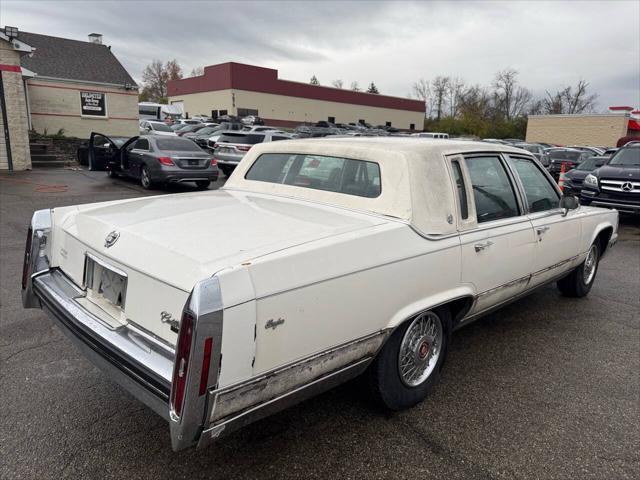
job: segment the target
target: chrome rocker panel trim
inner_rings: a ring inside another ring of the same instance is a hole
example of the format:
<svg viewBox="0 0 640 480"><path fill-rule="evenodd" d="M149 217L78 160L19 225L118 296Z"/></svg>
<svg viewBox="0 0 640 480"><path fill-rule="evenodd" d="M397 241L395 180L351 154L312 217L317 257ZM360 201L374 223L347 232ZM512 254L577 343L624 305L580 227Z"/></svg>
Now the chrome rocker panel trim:
<svg viewBox="0 0 640 480"><path fill-rule="evenodd" d="M142 336L124 326L115 330L106 326L102 321L79 305L73 298L84 297L85 292L76 286L60 270L54 269L34 278L33 283L34 294L39 299L43 309L82 352L114 381L162 417L168 420L169 416L168 404L173 366L173 354L148 341Z"/></svg>

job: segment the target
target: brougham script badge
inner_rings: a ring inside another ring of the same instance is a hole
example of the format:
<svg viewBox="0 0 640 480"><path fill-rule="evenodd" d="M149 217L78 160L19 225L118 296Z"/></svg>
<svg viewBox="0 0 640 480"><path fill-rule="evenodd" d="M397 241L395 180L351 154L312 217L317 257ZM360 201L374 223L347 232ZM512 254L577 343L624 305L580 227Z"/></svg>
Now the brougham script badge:
<svg viewBox="0 0 640 480"><path fill-rule="evenodd" d="M270 329L270 328L275 330L278 326L285 323L285 320L282 318L278 318L277 320L271 319L268 320L265 325L265 329Z"/></svg>
<svg viewBox="0 0 640 480"><path fill-rule="evenodd" d="M118 232L114 230L107 235L105 239L105 244L103 245L107 248L108 248L114 245L118 239L120 235L119 232Z"/></svg>
<svg viewBox="0 0 640 480"><path fill-rule="evenodd" d="M161 321L162 323L166 323L170 325L171 330L177 333L179 330L180 323L179 320L175 319L170 313L166 311L162 311L160 315Z"/></svg>

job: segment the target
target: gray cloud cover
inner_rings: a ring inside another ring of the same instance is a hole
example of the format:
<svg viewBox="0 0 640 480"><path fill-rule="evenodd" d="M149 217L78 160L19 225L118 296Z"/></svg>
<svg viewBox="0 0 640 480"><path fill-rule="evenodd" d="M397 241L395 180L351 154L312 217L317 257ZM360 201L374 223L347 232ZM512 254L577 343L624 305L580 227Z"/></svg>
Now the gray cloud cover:
<svg viewBox="0 0 640 480"><path fill-rule="evenodd" d="M192 67L234 61L278 68L281 78L306 82L314 73L324 85L337 78L343 79L346 85L355 80L362 86L374 80L382 93L405 96L419 77L432 78L437 75L459 76L469 83L489 84L496 70L512 67L520 71L522 83L539 94L585 78L599 95L599 109L615 104L640 105L640 1L504 2L295 2L132 1L128 2L89 1L23 2L3 0L0 6L1 22L28 31L84 40L89 32L99 32L134 77L139 79L143 68L153 58L167 59L176 58L188 74Z"/></svg>

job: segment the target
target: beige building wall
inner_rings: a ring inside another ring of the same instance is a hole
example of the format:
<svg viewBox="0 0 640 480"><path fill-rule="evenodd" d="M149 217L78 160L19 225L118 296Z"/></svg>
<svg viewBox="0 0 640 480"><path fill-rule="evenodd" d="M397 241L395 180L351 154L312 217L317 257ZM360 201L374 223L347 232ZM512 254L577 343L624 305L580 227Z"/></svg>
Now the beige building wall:
<svg viewBox="0 0 640 480"><path fill-rule="evenodd" d="M9 130L9 140L11 151L12 166L14 170L23 170L31 168L31 162L29 146L27 111L24 84L21 72L5 71L0 71L3 83L6 108L7 122ZM13 49L8 42L0 39L0 65L20 66L20 53ZM1 138L0 145L0 170L8 170L8 157L4 129L0 133Z"/></svg>
<svg viewBox="0 0 640 480"><path fill-rule="evenodd" d="M543 142L564 145L585 145L615 147L617 140L627 134L629 117L621 114L582 114L580 115L534 115L528 117L526 137L526 142Z"/></svg>
<svg viewBox="0 0 640 480"><path fill-rule="evenodd" d="M40 133L56 134L62 128L65 136L83 138L89 138L91 132L96 131L107 135L120 136L133 136L138 134L139 129L138 96L137 92L94 84L86 84L78 82L55 81L36 76L27 82L32 124L32 128ZM105 92L106 110L107 117L94 117L81 115L80 91L97 92Z"/></svg>
<svg viewBox="0 0 640 480"><path fill-rule="evenodd" d="M260 116L266 119L295 122L315 122L333 117L337 123L348 123L357 122L361 119L373 125L383 125L390 121L394 127L408 130L413 123L416 129L422 129L424 120L424 113L319 100L240 90L234 90L207 92L170 97L169 102L183 101L185 110L190 115L209 114L212 109L218 110L225 109L231 114L237 114L237 108L257 109Z"/></svg>

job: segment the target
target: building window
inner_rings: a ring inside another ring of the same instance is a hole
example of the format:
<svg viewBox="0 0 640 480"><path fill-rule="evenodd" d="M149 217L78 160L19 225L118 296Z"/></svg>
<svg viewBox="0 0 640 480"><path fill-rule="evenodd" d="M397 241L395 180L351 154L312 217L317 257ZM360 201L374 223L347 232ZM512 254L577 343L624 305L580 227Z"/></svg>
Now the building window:
<svg viewBox="0 0 640 480"><path fill-rule="evenodd" d="M211 118L213 119L217 119L218 117L218 110L211 110Z"/></svg>
<svg viewBox="0 0 640 480"><path fill-rule="evenodd" d="M220 117L224 116L228 114L227 110L219 110L219 115Z"/></svg>
<svg viewBox="0 0 640 480"><path fill-rule="evenodd" d="M363 125L366 123L364 119L359 119L358 122L358 124Z"/></svg>
<svg viewBox="0 0 640 480"><path fill-rule="evenodd" d="M411 123L409 128L411 129L409 130L415 130L415 124Z"/></svg>
<svg viewBox="0 0 640 480"><path fill-rule="evenodd" d="M237 116L240 117L245 117L251 115L255 116L259 116L258 114L258 110L256 109L242 108L238 108L237 111Z"/></svg>
<svg viewBox="0 0 640 480"><path fill-rule="evenodd" d="M386 122L385 123L386 127L390 127L392 126L392 122L388 121Z"/></svg>
<svg viewBox="0 0 640 480"><path fill-rule="evenodd" d="M335 117L331 116L328 117L328 122L335 124Z"/></svg>

